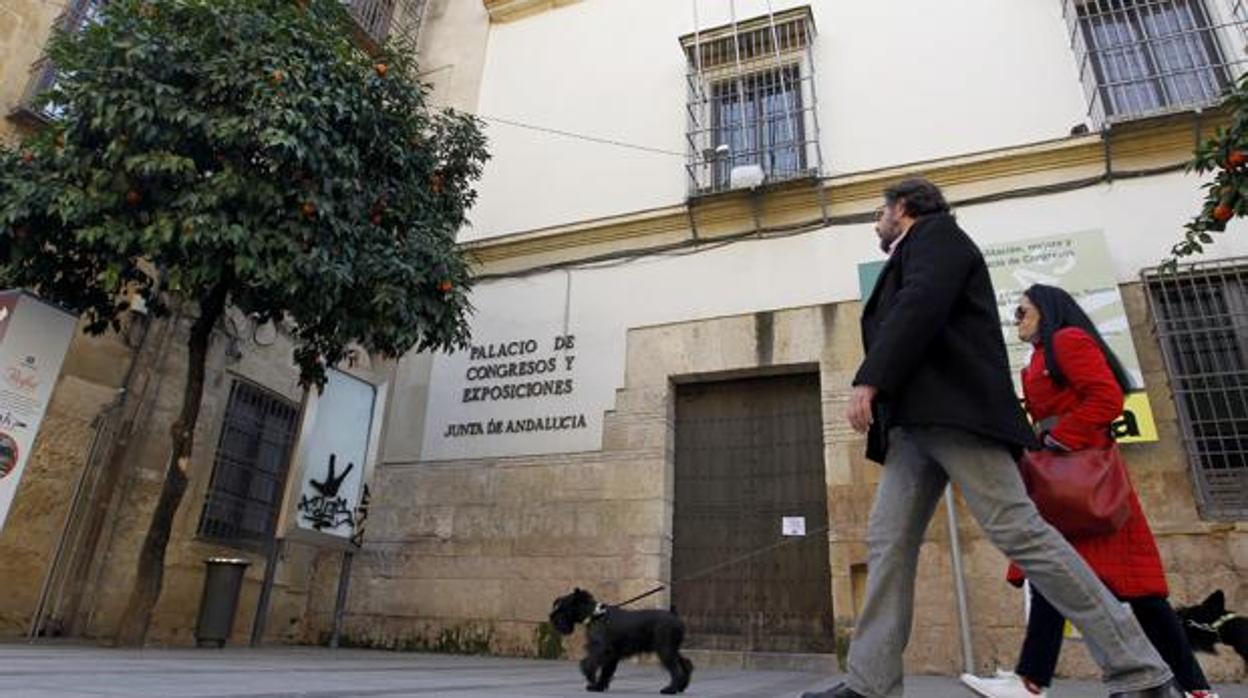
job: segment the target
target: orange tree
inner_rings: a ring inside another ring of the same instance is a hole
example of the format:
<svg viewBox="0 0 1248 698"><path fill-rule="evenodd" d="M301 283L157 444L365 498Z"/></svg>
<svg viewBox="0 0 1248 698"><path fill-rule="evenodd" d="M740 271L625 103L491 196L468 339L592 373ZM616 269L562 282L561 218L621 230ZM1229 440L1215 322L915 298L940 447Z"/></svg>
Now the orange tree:
<svg viewBox="0 0 1248 698"><path fill-rule="evenodd" d="M1178 258L1202 253L1205 245L1214 242L1213 234L1224 232L1231 218L1248 214L1248 81L1243 81L1229 91L1223 101L1231 116L1229 125L1219 128L1214 135L1198 146L1188 169L1202 175L1213 175L1212 179L1203 185L1205 196L1199 212L1185 225L1183 239L1172 247L1172 257L1163 265L1174 270Z"/></svg>
<svg viewBox="0 0 1248 698"><path fill-rule="evenodd" d="M118 299L137 293L158 313L176 304L194 315L187 341L189 359L181 411L172 429L164 482L147 531L118 640L129 645L143 642L160 589L172 521L185 491L211 336L229 305L265 321L287 320L304 385L323 385L326 367L342 360L353 344L382 356L397 357L411 350L447 350L467 344L469 269L453 239L475 197L473 187L487 156L480 126L472 117L429 108L409 51L391 47L369 54L357 47L340 0L111 0L95 22L80 32L54 35L48 47L59 77L47 97L50 125L18 145L0 146L0 283L29 289L83 315L89 333L117 327L128 305Z"/></svg>

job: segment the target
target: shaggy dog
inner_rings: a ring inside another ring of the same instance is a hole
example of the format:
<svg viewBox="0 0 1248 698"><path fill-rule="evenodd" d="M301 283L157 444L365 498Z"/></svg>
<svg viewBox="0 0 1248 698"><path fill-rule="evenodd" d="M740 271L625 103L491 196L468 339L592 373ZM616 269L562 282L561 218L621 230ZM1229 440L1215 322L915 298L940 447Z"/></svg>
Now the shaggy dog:
<svg viewBox="0 0 1248 698"><path fill-rule="evenodd" d="M670 683L659 691L664 694L677 694L688 688L693 663L679 652L685 633L685 624L674 611L652 610L626 610L601 604L588 592L576 587L573 592L555 599L549 618L554 628L563 635L571 635L578 623L586 623L588 639L585 656L579 665L588 682L586 690L596 692L606 691L621 659L641 653L655 653L670 675Z"/></svg>

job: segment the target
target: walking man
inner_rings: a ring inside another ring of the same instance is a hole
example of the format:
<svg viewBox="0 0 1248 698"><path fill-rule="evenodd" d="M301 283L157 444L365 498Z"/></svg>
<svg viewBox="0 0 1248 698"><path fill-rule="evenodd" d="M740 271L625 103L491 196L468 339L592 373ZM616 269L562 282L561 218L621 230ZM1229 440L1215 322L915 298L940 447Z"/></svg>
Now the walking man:
<svg viewBox="0 0 1248 698"><path fill-rule="evenodd" d="M1113 698L1181 698L1168 669L1132 617L1093 574L1067 541L1039 516L1019 477L1015 460L1024 448L1036 445L1012 386L994 292L983 256L968 235L959 228L939 188L916 177L886 189L875 229L890 257L863 312L862 327L866 356L854 380L847 417L854 430L868 434L867 457L885 465L868 523L869 562L866 600L850 647L847 681L826 692L805 694L804 698L889 698L902 695L904 650L909 640L919 547L946 483L951 479L961 490L969 508L995 546L1024 569L1028 579L1083 633Z"/></svg>

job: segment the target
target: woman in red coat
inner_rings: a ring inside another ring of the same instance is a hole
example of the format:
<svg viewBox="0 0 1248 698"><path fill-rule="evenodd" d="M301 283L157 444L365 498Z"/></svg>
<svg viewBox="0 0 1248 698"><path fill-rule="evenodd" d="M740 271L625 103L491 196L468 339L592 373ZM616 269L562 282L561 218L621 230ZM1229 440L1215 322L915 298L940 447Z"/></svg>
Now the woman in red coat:
<svg viewBox="0 0 1248 698"><path fill-rule="evenodd" d="M1014 317L1020 339L1035 345L1030 363L1021 373L1026 409L1039 430L1044 448L1059 451L1109 448L1114 442L1109 426L1122 412L1125 392L1130 389L1131 379L1076 301L1065 290L1037 284L1027 290ZM1167 601L1168 591L1164 569L1151 531L1133 488L1130 494L1131 515L1121 529L1106 535L1070 541L1115 596L1130 604L1145 633L1174 672L1177 683L1191 696L1206 698L1214 696L1192 652L1179 619ZM995 679L968 678L967 684L989 698L1041 695L1052 680L1060 652L1065 618L1033 588L1027 634L1014 675L1004 674ZM1007 578L1016 585L1022 585L1023 573L1011 564Z"/></svg>

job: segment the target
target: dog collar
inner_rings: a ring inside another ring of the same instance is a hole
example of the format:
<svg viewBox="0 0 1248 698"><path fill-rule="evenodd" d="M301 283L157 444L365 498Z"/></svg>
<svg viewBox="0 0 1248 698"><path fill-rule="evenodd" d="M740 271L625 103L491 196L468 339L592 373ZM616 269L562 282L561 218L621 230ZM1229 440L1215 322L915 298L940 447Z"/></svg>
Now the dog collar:
<svg viewBox="0 0 1248 698"><path fill-rule="evenodd" d="M599 601L591 614L587 622L591 622L606 615L607 611L607 606Z"/></svg>
<svg viewBox="0 0 1248 698"><path fill-rule="evenodd" d="M1227 613L1222 616L1216 621L1210 624L1199 623L1191 620L1187 621L1188 625L1197 629L1217 634L1219 633L1221 627L1229 621L1237 617L1235 613Z"/></svg>

